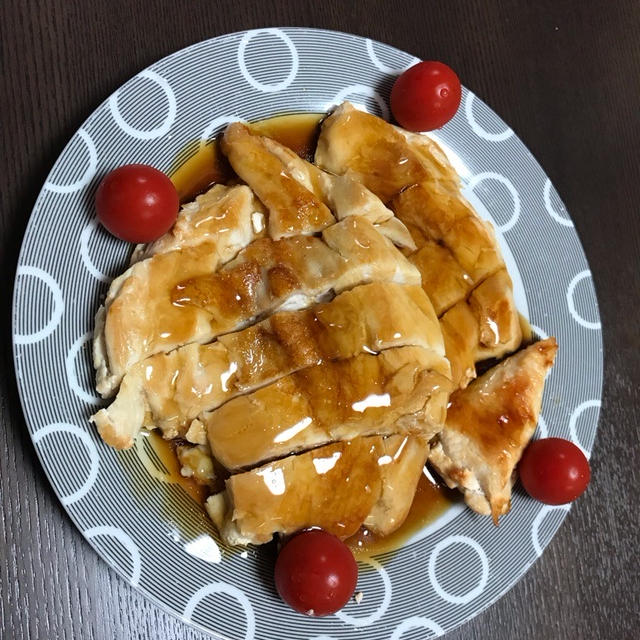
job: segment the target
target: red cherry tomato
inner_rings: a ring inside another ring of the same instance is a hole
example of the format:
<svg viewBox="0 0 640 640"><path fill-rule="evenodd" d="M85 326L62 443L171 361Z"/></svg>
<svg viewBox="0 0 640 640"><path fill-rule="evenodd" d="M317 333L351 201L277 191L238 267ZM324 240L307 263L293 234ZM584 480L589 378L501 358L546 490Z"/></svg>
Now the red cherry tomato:
<svg viewBox="0 0 640 640"><path fill-rule="evenodd" d="M531 442L525 451L519 464L519 475L525 489L531 497L544 503L552 505L566 504L578 498L586 489L590 480L590 468L589 463L582 451L570 441L559 438L547 438Z"/></svg>
<svg viewBox="0 0 640 640"><path fill-rule="evenodd" d="M314 616L322 616L334 613L342 608L354 593L357 581L357 564L350 549L336 537L322 530L310 530L301 533L290 539L281 550L275 565L275 582L278 592L284 601L298 612Z"/></svg>
<svg viewBox="0 0 640 640"><path fill-rule="evenodd" d="M175 221L179 208L179 198L173 183L165 174L151 166L140 164L131 164L117 168L106 175L98 187L96 194L96 207L99 220L107 230L120 239L131 242L142 243L153 241L168 231Z"/></svg>
<svg viewBox="0 0 640 640"><path fill-rule="evenodd" d="M422 61L411 67L400 75L394 83L391 93L391 109L395 118L402 127L412 131L427 131L442 127L455 115L461 100L461 86L457 75L451 68L441 62L431 61Z"/></svg>

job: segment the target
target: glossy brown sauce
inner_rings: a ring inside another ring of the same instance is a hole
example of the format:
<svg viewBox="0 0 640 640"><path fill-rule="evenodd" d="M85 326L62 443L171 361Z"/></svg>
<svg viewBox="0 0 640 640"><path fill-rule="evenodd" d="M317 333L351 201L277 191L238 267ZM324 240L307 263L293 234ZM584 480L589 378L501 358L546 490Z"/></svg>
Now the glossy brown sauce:
<svg viewBox="0 0 640 640"><path fill-rule="evenodd" d="M218 140L206 144L196 141L189 142L177 155L172 166L168 172L178 192L181 203L188 202L216 183L227 183L238 178L226 159L219 149ZM292 149L305 160L312 161L320 128L320 123L325 114L312 113L284 115L263 120L249 125L253 131L272 138Z"/></svg>
<svg viewBox="0 0 640 640"><path fill-rule="evenodd" d="M532 328L529 322L526 317L519 312L519 321L522 334L522 342L521 347L526 347L534 342L534 336Z"/></svg>
<svg viewBox="0 0 640 640"><path fill-rule="evenodd" d="M184 477L180 472L181 467L175 449L176 445L174 441L168 441L163 439L157 431L144 433L149 445L166 470L159 469L152 459L144 451L144 442L138 450L143 463L152 476L161 478L163 482L180 485L190 497L194 499L198 504L203 505L208 493L208 489L190 478Z"/></svg>
<svg viewBox="0 0 640 640"><path fill-rule="evenodd" d="M356 556L368 556L398 549L417 532L445 512L455 501L455 493L443 486L433 483L423 474L420 478L415 496L405 522L394 533L379 539L364 528L346 541ZM217 140L204 145L198 141L193 141L185 146L177 156L169 173L183 203L191 200L214 184L233 182L237 177L219 150ZM304 159L312 162L323 114L294 114L270 118L250 125L255 132L271 137L292 149ZM145 452L140 458L153 476L162 475L162 481L179 485L203 508L209 490L181 474L174 443L163 439L158 433L153 432L148 435L147 442L166 470L161 472Z"/></svg>
<svg viewBox="0 0 640 640"><path fill-rule="evenodd" d="M414 535L445 512L456 502L460 500L459 494L443 485L432 482L426 475L422 474L418 483L416 493L407 517L402 525L395 531L388 536L378 537L364 527L355 535L345 541L356 557L365 557L394 551L400 548Z"/></svg>

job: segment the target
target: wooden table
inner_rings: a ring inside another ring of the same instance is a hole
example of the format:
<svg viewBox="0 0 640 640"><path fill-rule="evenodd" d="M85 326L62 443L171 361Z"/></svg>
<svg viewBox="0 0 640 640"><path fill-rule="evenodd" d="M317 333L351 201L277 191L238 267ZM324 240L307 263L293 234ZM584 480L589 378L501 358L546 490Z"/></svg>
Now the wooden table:
<svg viewBox="0 0 640 640"><path fill-rule="evenodd" d="M508 122L540 161L567 205L586 250L598 293L605 340L605 387L599 432L592 460L593 478L589 491L574 508L544 554L515 588L482 615L450 634L451 638L533 639L544 638L633 638L640 632L638 528L638 450L640 418L636 391L640 383L640 109L640 4L635 0L442 1L366 2L295 0L271 3L240 0L177 2L142 0L45 1L3 2L0 11L1 76L0 237L2 245L2 331L0 416L1 578L0 636L10 639L200 638L204 637L148 602L103 563L74 528L47 483L28 437L17 394L10 345L10 301L18 252L30 210L49 169L71 135L98 104L128 78L157 59L194 42L231 31L273 25L312 26L351 32L383 41L422 57L444 60L457 70L464 83L491 105Z"/></svg>

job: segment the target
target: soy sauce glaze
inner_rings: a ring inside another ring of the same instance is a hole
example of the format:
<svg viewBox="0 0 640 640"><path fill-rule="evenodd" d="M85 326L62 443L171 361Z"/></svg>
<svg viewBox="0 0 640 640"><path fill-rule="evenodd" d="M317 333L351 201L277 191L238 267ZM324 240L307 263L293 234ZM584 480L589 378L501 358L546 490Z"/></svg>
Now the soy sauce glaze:
<svg viewBox="0 0 640 640"><path fill-rule="evenodd" d="M171 168L168 172L178 191L181 203L189 202L216 183L227 183L237 181L237 176L219 149L218 140L206 144L196 141L189 142L176 157ZM312 161L320 129L320 123L325 114L308 113L278 116L253 123L249 127L256 133L270 137L292 149L305 160Z"/></svg>
<svg viewBox="0 0 640 640"><path fill-rule="evenodd" d="M388 536L378 537L364 527L356 534L345 541L356 557L365 557L397 550L401 547L418 532L441 515L460 499L458 493L430 479L427 474L423 473L420 478L412 504L406 519L401 526Z"/></svg>
<svg viewBox="0 0 640 640"><path fill-rule="evenodd" d="M445 512L456 500L454 492L434 482L424 474L420 478L415 496L406 520L395 532L379 539L364 528L346 541L356 556L368 556L398 549L417 532ZM219 149L217 140L204 144L194 141L185 146L177 156L169 173L178 191L181 203L189 202L216 183L233 184L238 178ZM305 160L312 161L314 154L323 114L311 113L278 116L253 123L249 126L257 133L271 137L292 149ZM191 497L204 508L206 490L190 479L182 476L173 443L165 441L156 434L152 434L148 442L169 472L168 481L180 484Z"/></svg>

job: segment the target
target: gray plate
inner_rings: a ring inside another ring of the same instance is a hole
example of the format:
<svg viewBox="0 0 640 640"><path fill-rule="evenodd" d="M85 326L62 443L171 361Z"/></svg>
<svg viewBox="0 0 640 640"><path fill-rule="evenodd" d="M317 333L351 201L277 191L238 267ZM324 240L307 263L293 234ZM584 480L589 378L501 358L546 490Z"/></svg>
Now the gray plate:
<svg viewBox="0 0 640 640"><path fill-rule="evenodd" d="M509 589L538 557L566 515L568 507L544 507L516 489L511 512L496 529L489 519L456 507L397 552L362 564L358 586L365 600L325 619L306 619L288 609L275 594L271 579L272 559L256 551L229 553L180 486L169 483L162 464L142 437L137 448L120 453L104 445L86 420L101 403L93 391L89 344L94 314L111 278L123 270L131 249L96 226L92 199L101 174L123 163L145 162L166 170L189 141L210 139L231 119L253 120L285 112L319 112L347 98L378 114L388 116L387 97L395 75L417 60L407 53L357 36L319 30L286 28L236 33L199 43L161 60L126 83L90 116L59 156L37 200L24 239L16 278L13 311L15 369L28 429L49 480L73 521L97 552L124 578L163 608L190 623L225 638L295 639L364 638L369 640L423 638L441 634L479 613ZM590 271L570 217L546 175L513 131L479 99L466 89L457 116L435 135L447 150L464 180L466 194L481 214L494 221L514 281L518 305L540 335L555 335L560 345L557 363L547 382L538 433L568 437L589 453L596 433L602 387L602 345L599 316Z"/></svg>

